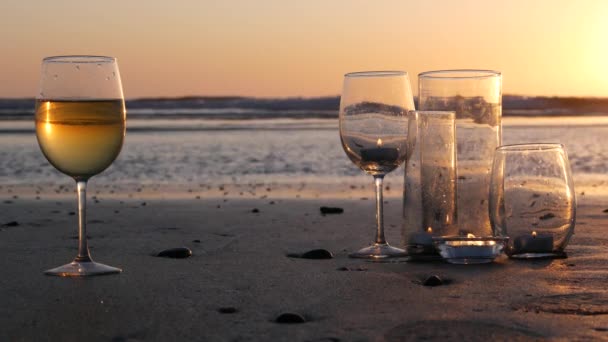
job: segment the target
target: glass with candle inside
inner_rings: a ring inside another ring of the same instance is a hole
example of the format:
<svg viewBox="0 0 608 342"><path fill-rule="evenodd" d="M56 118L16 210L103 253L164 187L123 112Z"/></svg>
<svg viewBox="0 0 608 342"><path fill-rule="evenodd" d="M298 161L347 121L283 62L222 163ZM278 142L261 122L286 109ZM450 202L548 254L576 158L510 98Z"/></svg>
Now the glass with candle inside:
<svg viewBox="0 0 608 342"><path fill-rule="evenodd" d="M497 149L494 158L490 188L490 204L489 213L494 234L501 236L509 236L510 240L505 251L511 258L521 258L566 257L564 250L574 232L576 212L576 199L567 154L562 144L524 144L503 146Z"/></svg>
<svg viewBox="0 0 608 342"><path fill-rule="evenodd" d="M458 235L466 237L469 233L479 237L492 237L492 231L488 214L488 202L490 175L495 148L501 145L502 85L502 77L500 72L489 70L462 70L441 70L424 72L418 75L419 85L419 100L418 109L428 111L454 111L456 116L457 192L456 200Z"/></svg>
<svg viewBox="0 0 608 342"><path fill-rule="evenodd" d="M438 236L453 236L458 234L458 230L455 224L456 214L456 159L455 136L455 113L450 111L409 111L409 117L408 142L404 182L402 242L412 260L425 260L439 258L432 239Z"/></svg>

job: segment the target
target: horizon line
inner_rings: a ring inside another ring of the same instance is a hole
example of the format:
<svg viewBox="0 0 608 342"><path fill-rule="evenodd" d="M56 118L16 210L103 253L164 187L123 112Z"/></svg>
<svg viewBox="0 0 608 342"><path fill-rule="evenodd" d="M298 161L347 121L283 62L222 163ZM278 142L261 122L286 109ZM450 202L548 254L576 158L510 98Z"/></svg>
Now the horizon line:
<svg viewBox="0 0 608 342"><path fill-rule="evenodd" d="M274 97L268 96L230 95L190 95L168 96L151 96L129 97L125 98L126 101L157 100L177 100L200 99L248 99L271 100L302 99L310 99L339 98L340 94L336 95L303 96L300 95L288 96L278 96ZM546 95L534 95L512 94L503 94L502 97L540 98L559 99L595 99L608 100L608 96L590 96ZM30 97L26 96L22 97L8 97L0 96L0 100L36 100L36 97ZM414 96L416 99L418 96Z"/></svg>

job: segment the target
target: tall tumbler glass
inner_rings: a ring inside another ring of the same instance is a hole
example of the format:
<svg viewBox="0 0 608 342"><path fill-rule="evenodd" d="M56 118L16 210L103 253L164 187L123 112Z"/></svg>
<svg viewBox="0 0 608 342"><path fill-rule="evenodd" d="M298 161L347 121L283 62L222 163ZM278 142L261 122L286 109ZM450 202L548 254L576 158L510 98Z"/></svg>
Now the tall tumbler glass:
<svg viewBox="0 0 608 342"><path fill-rule="evenodd" d="M413 258L434 255L438 256L433 245L432 237L457 235L458 231L454 223L456 214L456 161L455 138L455 113L444 111L409 111L408 155L406 157L406 165L404 187L402 241L409 256Z"/></svg>
<svg viewBox="0 0 608 342"><path fill-rule="evenodd" d="M497 147L501 145L502 81L500 72L486 70L444 70L419 73L419 109L433 111L454 111L456 115L457 175L457 223L459 235L491 236L492 232L488 212L488 203L490 176L494 152Z"/></svg>

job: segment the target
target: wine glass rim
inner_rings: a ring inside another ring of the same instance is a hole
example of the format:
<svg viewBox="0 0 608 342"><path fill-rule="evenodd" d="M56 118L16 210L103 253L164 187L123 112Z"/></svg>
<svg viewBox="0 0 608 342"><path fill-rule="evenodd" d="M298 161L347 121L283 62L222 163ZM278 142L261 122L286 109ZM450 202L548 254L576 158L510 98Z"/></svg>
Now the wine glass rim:
<svg viewBox="0 0 608 342"><path fill-rule="evenodd" d="M395 70L387 70L381 71L383 70L379 71L366 71L350 72L345 74L344 77L385 77L402 76L406 76L409 74L405 71Z"/></svg>
<svg viewBox="0 0 608 342"><path fill-rule="evenodd" d="M438 70L426 71L419 74L418 75L419 78L452 79L481 79L499 77L501 76L501 72L493 70L481 69L447 69L445 70Z"/></svg>
<svg viewBox="0 0 608 342"><path fill-rule="evenodd" d="M510 144L497 147L497 151L506 152L512 152L533 151L537 151L560 150L564 150L565 146L560 143L523 143L519 144Z"/></svg>
<svg viewBox="0 0 608 342"><path fill-rule="evenodd" d="M92 55L61 55L59 56L51 56L43 58L43 63L111 63L116 61L115 57L108 56Z"/></svg>

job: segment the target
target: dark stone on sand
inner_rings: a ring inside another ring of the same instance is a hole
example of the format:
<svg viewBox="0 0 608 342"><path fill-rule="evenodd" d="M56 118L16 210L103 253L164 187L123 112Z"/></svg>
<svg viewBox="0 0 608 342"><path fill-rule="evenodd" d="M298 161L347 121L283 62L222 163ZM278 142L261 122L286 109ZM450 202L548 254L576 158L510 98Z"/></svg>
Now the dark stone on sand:
<svg viewBox="0 0 608 342"><path fill-rule="evenodd" d="M16 221L12 221L8 222L4 224L3 223L1 227L14 227L19 226L19 223Z"/></svg>
<svg viewBox="0 0 608 342"><path fill-rule="evenodd" d="M294 324L305 323L306 319L301 315L296 313L284 313L280 315L275 319L276 324L277 323L284 324Z"/></svg>
<svg viewBox="0 0 608 342"><path fill-rule="evenodd" d="M555 217L555 214L551 213L548 213L539 217L540 220L545 220L550 219Z"/></svg>
<svg viewBox="0 0 608 342"><path fill-rule="evenodd" d="M177 258L187 258L191 256L192 256L192 252L189 248L183 247L177 247L179 248L175 248L167 249L162 251L157 254L158 257Z"/></svg>
<svg viewBox="0 0 608 342"><path fill-rule="evenodd" d="M320 207L321 214L340 214L344 212L344 209L339 207L329 207L324 206Z"/></svg>
<svg viewBox="0 0 608 342"><path fill-rule="evenodd" d="M286 256L294 258L313 259L332 259L334 255L330 252L324 249L315 249L301 254L295 253L291 253Z"/></svg>
<svg viewBox="0 0 608 342"><path fill-rule="evenodd" d="M234 237L234 235L229 233L224 233L216 232L212 234L223 237Z"/></svg>
<svg viewBox="0 0 608 342"><path fill-rule="evenodd" d="M222 308L218 308L218 312L224 314L230 314L237 313L238 311L238 309L234 307L220 307Z"/></svg>
<svg viewBox="0 0 608 342"><path fill-rule="evenodd" d="M431 287L444 285L444 281L438 276L436 275L432 275L425 279L422 285L427 286L431 286Z"/></svg>
<svg viewBox="0 0 608 342"><path fill-rule="evenodd" d="M253 213L258 213L261 211L259 209L255 208L250 211Z"/></svg>
<svg viewBox="0 0 608 342"><path fill-rule="evenodd" d="M367 268L359 267L355 267L353 268L344 266L342 267L337 268L338 271L358 271L360 272L369 270Z"/></svg>

